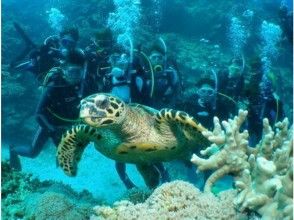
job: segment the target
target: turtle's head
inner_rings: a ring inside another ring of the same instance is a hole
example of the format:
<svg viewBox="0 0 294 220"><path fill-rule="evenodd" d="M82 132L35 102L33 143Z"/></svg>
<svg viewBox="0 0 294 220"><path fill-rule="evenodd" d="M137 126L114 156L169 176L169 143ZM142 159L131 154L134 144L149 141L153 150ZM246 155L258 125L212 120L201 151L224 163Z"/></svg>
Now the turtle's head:
<svg viewBox="0 0 294 220"><path fill-rule="evenodd" d="M93 127L99 128L99 127L112 125L116 124L120 124L124 118L126 114L126 107L125 103L118 98L109 94L102 93L98 93L87 97L82 100L81 99L80 117L85 123Z"/></svg>

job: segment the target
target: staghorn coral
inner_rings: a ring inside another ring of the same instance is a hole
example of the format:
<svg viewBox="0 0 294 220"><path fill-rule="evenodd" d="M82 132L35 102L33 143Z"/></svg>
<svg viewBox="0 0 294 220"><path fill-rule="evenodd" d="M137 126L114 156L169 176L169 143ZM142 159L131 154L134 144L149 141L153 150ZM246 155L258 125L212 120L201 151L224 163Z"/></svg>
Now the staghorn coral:
<svg viewBox="0 0 294 220"><path fill-rule="evenodd" d="M122 220L127 219L140 219L144 220L161 219L215 219L213 220L222 219L242 219L235 210L233 206L233 199L237 192L231 190L220 193L219 198L211 194L202 193L191 184L183 181L174 181L172 182L163 184L163 185L156 189L153 193L144 203L134 204L131 202L125 200L114 203L114 207L104 206L96 206L94 209L96 214L90 219L95 220L106 219L113 220L118 219Z"/></svg>
<svg viewBox="0 0 294 220"><path fill-rule="evenodd" d="M222 122L223 130L217 118L214 118L215 127L213 132L207 131L203 133L213 144L200 153L204 155L210 155L208 159L203 159L194 154L191 160L200 170L217 169L208 179L205 185L205 191L209 193L213 184L219 179L227 174L233 174L235 178L235 184L238 191L238 194L234 201L235 206L241 211L250 210L255 211L261 215L263 219L293 219L292 213L293 207L293 159L292 155L293 151L293 145L292 128L289 130L289 123L287 118L275 125L276 129L274 132L267 119L263 119L263 138L255 148L248 147L248 133L246 130L242 132L239 131L247 116L247 111L240 110L239 115L232 120Z"/></svg>
<svg viewBox="0 0 294 220"><path fill-rule="evenodd" d="M245 120L247 115L247 111L240 111L238 117L236 117L232 120L221 122L225 129L225 131L222 130L219 120L216 116L214 119L214 131L206 131L202 134L210 140L213 144L204 150L200 152L203 155L212 155L207 159L203 159L199 157L195 154L193 154L191 161L198 166L198 169L201 170L216 169L208 179L207 179L204 190L206 192L210 192L213 184L218 180L224 176L231 173L237 175L243 170L250 166L248 162L247 163L248 156L246 152L250 151L248 144L248 139L249 135L247 131L239 132L240 127Z"/></svg>

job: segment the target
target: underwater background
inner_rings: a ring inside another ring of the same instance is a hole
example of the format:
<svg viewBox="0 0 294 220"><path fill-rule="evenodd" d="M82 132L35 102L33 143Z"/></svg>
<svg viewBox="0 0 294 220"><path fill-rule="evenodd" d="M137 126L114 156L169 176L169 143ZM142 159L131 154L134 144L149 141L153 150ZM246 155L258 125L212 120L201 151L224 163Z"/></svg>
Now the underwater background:
<svg viewBox="0 0 294 220"><path fill-rule="evenodd" d="M39 156L33 159L21 157L22 172L14 171L9 166L9 145L30 145L38 126L34 116L42 90L41 85L30 72L11 70L10 64L26 45L15 29L14 22L20 24L32 41L39 45L50 35L58 34L64 25L75 25L79 30L80 38L78 44L79 48L86 48L91 42L91 38L97 30L107 26L116 33L118 40L130 35L135 45L149 46L160 37L164 39L168 54L175 59L181 76L182 86L185 90L194 86L202 73L212 68L217 71L230 66L232 59L237 56L245 56L245 66L255 57L265 58L263 68L271 81L273 91L282 103L283 112L289 121L278 128L285 133L280 144L288 152L287 163L281 176L292 173L292 130L289 128L293 122L293 26L290 36L279 11L285 5L289 13L293 10L293 1L263 0L218 0L214 1L200 0L92 0L85 1L79 0L72 1L66 0L3 0L2 5L2 30L1 84L2 142L1 146L2 196L2 219L90 219L154 219L293 219L292 214L284 214L282 206L292 210L284 213L292 213L293 207L290 208L283 203L274 218L263 218L258 209L244 209L236 211L232 202L237 193L227 191L217 199L211 195L202 193L196 188L203 189L204 179L202 172L196 172L197 166L187 166L180 161L164 163L172 181L166 188L157 188L154 192L146 187L143 179L133 165L127 165L127 173L138 188L127 190L116 173L114 161L96 151L93 144L86 148L79 166L79 174L75 177L68 177L56 164L56 148L50 140ZM226 176L222 180L217 182L213 190L217 192L233 188L233 177ZM181 205L172 206L173 202ZM114 202L125 200L114 205Z"/></svg>

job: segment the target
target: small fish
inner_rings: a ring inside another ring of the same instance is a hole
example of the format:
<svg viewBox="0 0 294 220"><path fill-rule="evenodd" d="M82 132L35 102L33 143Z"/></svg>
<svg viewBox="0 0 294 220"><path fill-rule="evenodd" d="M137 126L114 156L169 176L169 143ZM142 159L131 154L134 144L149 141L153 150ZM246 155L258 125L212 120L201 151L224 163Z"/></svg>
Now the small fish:
<svg viewBox="0 0 294 220"><path fill-rule="evenodd" d="M204 38L203 38L199 40L201 41L200 42L208 43L210 41Z"/></svg>

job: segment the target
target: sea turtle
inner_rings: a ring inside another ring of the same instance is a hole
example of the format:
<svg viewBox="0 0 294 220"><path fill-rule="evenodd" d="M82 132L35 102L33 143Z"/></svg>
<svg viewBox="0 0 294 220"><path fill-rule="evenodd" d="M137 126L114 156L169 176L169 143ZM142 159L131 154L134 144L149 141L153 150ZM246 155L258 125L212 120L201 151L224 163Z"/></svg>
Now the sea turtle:
<svg viewBox="0 0 294 220"><path fill-rule="evenodd" d="M159 111L144 105L136 104L127 104L118 98L112 95L104 93L99 93L86 97L81 101L80 118L83 123L74 126L64 134L58 147L57 154L59 164L66 174L70 176L75 176L77 172L77 165L85 148L89 142L94 142L97 150L107 157L120 162L135 164L143 177L146 184L151 188L157 186L159 179L159 174L152 164L158 162L170 161L176 159L187 159L193 149L200 145L207 146L210 142L200 133L205 130L195 119L184 112L170 109L163 109Z"/></svg>

